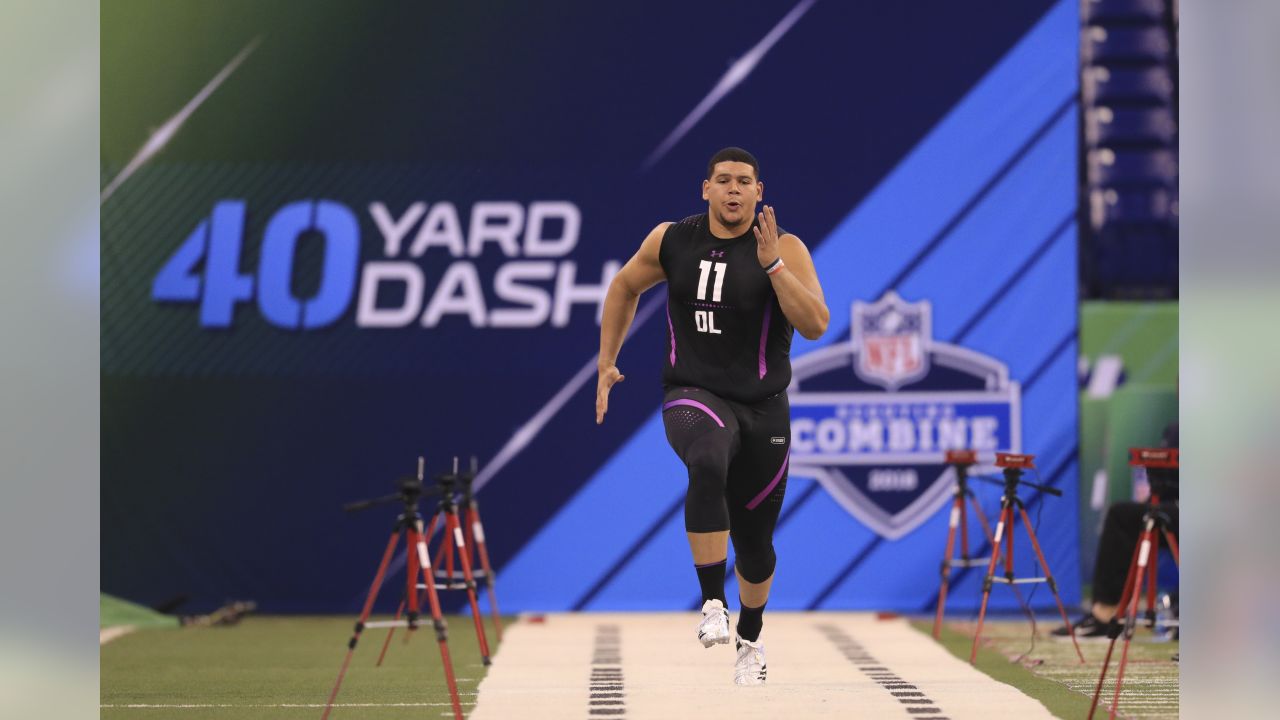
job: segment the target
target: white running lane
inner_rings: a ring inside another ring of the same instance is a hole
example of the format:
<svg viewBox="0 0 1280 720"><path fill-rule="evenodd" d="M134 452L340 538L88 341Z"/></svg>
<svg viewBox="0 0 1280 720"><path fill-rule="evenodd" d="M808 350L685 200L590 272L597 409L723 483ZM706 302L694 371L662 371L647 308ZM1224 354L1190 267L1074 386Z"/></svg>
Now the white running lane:
<svg viewBox="0 0 1280 720"><path fill-rule="evenodd" d="M900 619L880 620L870 613L803 613L769 612L763 632L769 681L762 687L737 687L732 682L735 653L730 644L704 649L696 640L697 613L550 614L541 622L520 621L509 629L479 692L471 720L498 720L510 718L732 718L736 720L827 717L968 719L1013 718L1024 720L1053 717L1038 701L979 672Z"/></svg>

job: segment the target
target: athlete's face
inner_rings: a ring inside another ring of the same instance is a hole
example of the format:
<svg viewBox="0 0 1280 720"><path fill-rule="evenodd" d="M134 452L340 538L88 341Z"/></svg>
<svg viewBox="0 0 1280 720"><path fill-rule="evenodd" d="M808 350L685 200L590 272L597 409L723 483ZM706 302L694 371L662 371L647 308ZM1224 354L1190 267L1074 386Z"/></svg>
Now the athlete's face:
<svg viewBox="0 0 1280 720"><path fill-rule="evenodd" d="M708 202L709 211L717 221L727 229L740 233L749 227L755 215L755 208L763 194L763 183L758 180L751 165L743 162L725 161L716 164L710 179L704 180L702 198Z"/></svg>

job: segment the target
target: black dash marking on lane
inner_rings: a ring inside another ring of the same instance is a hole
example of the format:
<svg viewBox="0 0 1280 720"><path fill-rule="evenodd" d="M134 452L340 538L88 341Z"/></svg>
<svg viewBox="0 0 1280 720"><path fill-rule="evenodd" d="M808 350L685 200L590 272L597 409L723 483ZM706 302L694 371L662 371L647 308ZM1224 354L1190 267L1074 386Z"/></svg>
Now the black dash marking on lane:
<svg viewBox="0 0 1280 720"><path fill-rule="evenodd" d="M936 715L943 711L917 687L903 679L889 668L881 664L858 643L836 626L828 624L820 624L815 627L832 642L845 657L867 677L887 690L904 708L910 716L930 716L930 720L948 720L944 716Z"/></svg>
<svg viewBox="0 0 1280 720"><path fill-rule="evenodd" d="M595 717L624 717L626 713L624 697L624 680L621 666L621 639L619 626L610 624L597 625L593 646L589 685L588 716Z"/></svg>

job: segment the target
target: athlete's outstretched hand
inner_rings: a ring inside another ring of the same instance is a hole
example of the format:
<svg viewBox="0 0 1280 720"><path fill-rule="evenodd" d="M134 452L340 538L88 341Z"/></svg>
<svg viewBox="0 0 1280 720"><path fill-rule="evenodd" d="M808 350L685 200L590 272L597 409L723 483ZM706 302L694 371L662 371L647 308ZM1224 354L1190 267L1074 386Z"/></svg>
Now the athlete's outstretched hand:
<svg viewBox="0 0 1280 720"><path fill-rule="evenodd" d="M766 267L780 256L778 236L778 228L774 211L770 205L765 205L763 211L758 214L759 225L752 228L757 241L757 255L761 267Z"/></svg>
<svg viewBox="0 0 1280 720"><path fill-rule="evenodd" d="M614 384L625 380L625 376L621 374L615 365L598 368L598 378L596 402L596 423L601 425L608 408L608 398L610 390Z"/></svg>

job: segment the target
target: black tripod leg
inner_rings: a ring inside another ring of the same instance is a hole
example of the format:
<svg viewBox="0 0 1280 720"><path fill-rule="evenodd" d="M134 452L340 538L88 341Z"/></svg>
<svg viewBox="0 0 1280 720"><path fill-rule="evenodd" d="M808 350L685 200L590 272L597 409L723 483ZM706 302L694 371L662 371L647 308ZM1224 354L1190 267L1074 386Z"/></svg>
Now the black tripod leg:
<svg viewBox="0 0 1280 720"><path fill-rule="evenodd" d="M1041 548L1029 518L1024 507L1019 507L1022 519L1037 558L1044 571L1047 583L1052 591L1062 618L1071 635L1072 641L1081 664L1086 663L1082 653L1057 589L1056 584Z"/></svg>

